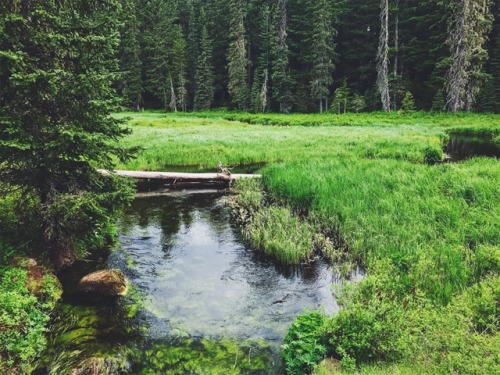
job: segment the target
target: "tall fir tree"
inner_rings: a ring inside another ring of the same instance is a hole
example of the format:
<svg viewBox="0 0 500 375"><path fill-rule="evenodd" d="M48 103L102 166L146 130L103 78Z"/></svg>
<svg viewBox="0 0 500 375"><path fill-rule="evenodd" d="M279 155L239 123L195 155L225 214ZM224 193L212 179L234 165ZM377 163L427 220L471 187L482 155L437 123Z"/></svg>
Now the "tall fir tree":
<svg viewBox="0 0 500 375"><path fill-rule="evenodd" d="M212 58L212 45L208 34L206 22L205 11L201 7L199 19L201 27L199 53L196 65L196 69L195 84L196 90L194 104L194 110L206 110L210 109L213 100L214 90L214 76Z"/></svg>
<svg viewBox="0 0 500 375"><path fill-rule="evenodd" d="M490 8L491 0L452 0L449 5L452 11L452 17L450 18L448 43L450 48L451 64L446 77L447 99L447 106L450 111L455 112L461 110L471 111L481 84L485 78L482 68L487 56L485 48L486 38L492 26L492 16Z"/></svg>
<svg viewBox="0 0 500 375"><path fill-rule="evenodd" d="M143 102L142 97L143 90L142 77L142 66L140 44L140 23L138 17L137 3L136 0L125 0L123 3L122 19L123 25L121 29L121 34L120 51L119 55L121 64L121 95L126 107L139 110Z"/></svg>
<svg viewBox="0 0 500 375"><path fill-rule="evenodd" d="M229 6L230 26L229 33L231 40L228 51L228 90L232 98L233 103L241 110L246 109L248 105L249 94L247 70L249 62L247 58L247 44L244 20L246 12L245 5L245 1L241 0L229 0Z"/></svg>
<svg viewBox="0 0 500 375"><path fill-rule="evenodd" d="M312 54L312 65L310 86L311 86L311 97L319 103L319 112L323 114L323 110L328 108L327 100L331 90L329 88L333 81L332 75L334 68L333 60L334 48L333 36L334 32L332 25L332 10L329 1L325 0L318 0L313 3L313 13Z"/></svg>
<svg viewBox="0 0 500 375"><path fill-rule="evenodd" d="M269 108L270 102L270 82L271 60L271 37L272 33L271 22L271 10L269 4L265 4L261 8L259 14L259 22L258 33L259 35L258 54L252 87L251 100L251 106L253 111L258 112L264 112Z"/></svg>
<svg viewBox="0 0 500 375"><path fill-rule="evenodd" d="M289 51L287 41L287 0L278 0L277 5L274 7L272 19L274 28L273 31L274 36L271 37L272 79L272 89L273 99L278 105L280 113L289 113L292 109L293 105L292 82L290 75L289 58Z"/></svg>
<svg viewBox="0 0 500 375"><path fill-rule="evenodd" d="M119 45L119 14L121 1L111 0L100 2L78 2L59 0L33 0L20 2L0 2L0 111L0 178L12 188L22 189L27 202L34 205L35 213L30 209L30 216L37 216L36 225L29 229L39 234L39 246L47 252L56 270L60 270L82 256L103 237L105 229L113 222L112 215L117 206L125 200L127 195L116 178L98 173L97 167L113 169L113 155L121 159L129 155L129 151L118 145L117 141L127 133L122 121L110 116L118 101L112 86L118 66L115 56Z"/></svg>
<svg viewBox="0 0 500 375"><path fill-rule="evenodd" d="M175 89L180 85L179 78L185 76L186 68L186 45L182 28L178 22L177 11L177 1L173 0L151 0L146 3L143 11L144 33L145 67L147 88L151 93L161 104L164 109L168 110L172 101L171 79L176 81L173 84L175 94Z"/></svg>

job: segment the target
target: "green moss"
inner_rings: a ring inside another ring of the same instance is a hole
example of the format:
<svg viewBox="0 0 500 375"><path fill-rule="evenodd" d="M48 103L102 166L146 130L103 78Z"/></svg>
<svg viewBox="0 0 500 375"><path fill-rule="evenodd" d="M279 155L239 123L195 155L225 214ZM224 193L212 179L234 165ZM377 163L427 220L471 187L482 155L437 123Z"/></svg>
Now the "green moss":
<svg viewBox="0 0 500 375"><path fill-rule="evenodd" d="M150 374L166 373L174 375L179 374L226 374L231 375L269 373L272 364L272 360L267 351L267 344L256 341L248 341L240 345L231 340L225 339L216 340L212 339L204 339L199 342L188 340L170 344L156 344L142 353L136 361L143 364L139 373L143 375Z"/></svg>

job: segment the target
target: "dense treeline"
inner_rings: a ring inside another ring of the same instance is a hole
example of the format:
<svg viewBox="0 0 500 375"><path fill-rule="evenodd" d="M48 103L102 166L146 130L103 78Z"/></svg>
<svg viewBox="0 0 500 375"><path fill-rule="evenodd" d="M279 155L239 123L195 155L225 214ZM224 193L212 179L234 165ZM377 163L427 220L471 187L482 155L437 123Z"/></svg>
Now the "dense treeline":
<svg viewBox="0 0 500 375"><path fill-rule="evenodd" d="M326 109L336 112L386 110L399 110L407 96L406 104L419 110L500 112L500 0L456 0L445 2L433 0L202 0L125 0L120 55L123 75L118 88L128 108L162 108L173 111L198 110L221 107L259 112L321 112Z"/></svg>

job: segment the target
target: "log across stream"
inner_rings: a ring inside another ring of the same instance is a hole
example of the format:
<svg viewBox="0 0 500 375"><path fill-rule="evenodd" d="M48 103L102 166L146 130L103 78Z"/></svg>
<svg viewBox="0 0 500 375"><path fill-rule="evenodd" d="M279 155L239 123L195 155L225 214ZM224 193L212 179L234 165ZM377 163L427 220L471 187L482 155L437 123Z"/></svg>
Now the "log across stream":
<svg viewBox="0 0 500 375"><path fill-rule="evenodd" d="M112 174L123 177L133 178L142 182L145 182L153 184L158 183L172 186L193 187L212 185L229 185L233 181L238 179L257 178L261 178L261 175L257 174L243 174L221 173L192 173L170 172L135 171L131 171L119 170L111 172L106 170L98 170L104 174Z"/></svg>

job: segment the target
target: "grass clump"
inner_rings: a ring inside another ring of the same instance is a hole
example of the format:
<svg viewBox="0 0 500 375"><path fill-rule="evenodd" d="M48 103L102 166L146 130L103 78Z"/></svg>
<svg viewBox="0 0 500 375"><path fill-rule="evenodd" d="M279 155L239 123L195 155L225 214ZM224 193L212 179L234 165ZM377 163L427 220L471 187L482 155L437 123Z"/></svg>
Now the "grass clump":
<svg viewBox="0 0 500 375"><path fill-rule="evenodd" d="M289 208L283 207L268 207L257 211L253 217L251 222L244 230L245 236L250 240L253 245L262 250L268 255L272 255L285 264L297 264L310 261L313 254L313 242L311 237L312 229L310 225L293 215Z"/></svg>

